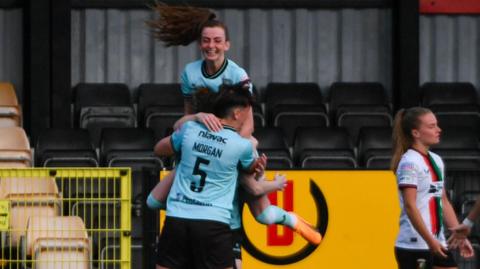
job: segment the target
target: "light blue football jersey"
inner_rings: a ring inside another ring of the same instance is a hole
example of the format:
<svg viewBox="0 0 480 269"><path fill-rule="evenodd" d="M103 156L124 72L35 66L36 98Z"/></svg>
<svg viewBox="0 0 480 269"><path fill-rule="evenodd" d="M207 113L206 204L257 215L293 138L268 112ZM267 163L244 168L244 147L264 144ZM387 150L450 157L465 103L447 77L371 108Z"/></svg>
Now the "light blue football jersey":
<svg viewBox="0 0 480 269"><path fill-rule="evenodd" d="M177 167L174 181L167 200L167 216L191 219L211 220L230 224L232 209L232 203L236 189L239 168L244 170L249 169L255 159L251 142L238 134L233 128L226 126L220 132L211 132L201 123L190 121L183 124L181 128L172 134L171 139L173 148L181 157Z"/></svg>
<svg viewBox="0 0 480 269"><path fill-rule="evenodd" d="M240 184L238 184L234 197L233 202L232 215L230 223L230 227L232 230L241 228L242 222L242 213L244 213L240 211L240 204L244 202L244 198L240 197L239 188L241 188ZM255 159L259 157L258 151L256 149L252 149L253 151L254 157ZM239 180L243 180L240 177Z"/></svg>
<svg viewBox="0 0 480 269"><path fill-rule="evenodd" d="M187 98L191 97L199 88L208 88L214 92L218 92L220 85L224 84L231 85L250 80L245 70L232 61L227 59L225 59L224 63L217 73L209 76L205 71L204 64L204 60L200 60L187 64L181 75L181 86L182 94ZM249 83L250 92L252 92L252 84Z"/></svg>

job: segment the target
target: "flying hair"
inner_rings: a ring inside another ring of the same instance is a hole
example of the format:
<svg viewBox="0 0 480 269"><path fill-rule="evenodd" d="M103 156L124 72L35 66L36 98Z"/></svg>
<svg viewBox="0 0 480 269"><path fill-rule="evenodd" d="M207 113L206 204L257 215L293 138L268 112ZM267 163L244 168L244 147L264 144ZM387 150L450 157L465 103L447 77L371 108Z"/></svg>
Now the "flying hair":
<svg viewBox="0 0 480 269"><path fill-rule="evenodd" d="M218 26L224 28L226 35L227 35L226 27L216 19L216 14L211 10L206 8L194 7L185 5L183 6L170 6L162 2L155 2L157 3L150 8L157 13L158 17L155 19L147 21L146 23L152 31L154 38L164 43L166 47L179 45L186 46L195 41L200 39L202 30L205 26L210 27Z"/></svg>

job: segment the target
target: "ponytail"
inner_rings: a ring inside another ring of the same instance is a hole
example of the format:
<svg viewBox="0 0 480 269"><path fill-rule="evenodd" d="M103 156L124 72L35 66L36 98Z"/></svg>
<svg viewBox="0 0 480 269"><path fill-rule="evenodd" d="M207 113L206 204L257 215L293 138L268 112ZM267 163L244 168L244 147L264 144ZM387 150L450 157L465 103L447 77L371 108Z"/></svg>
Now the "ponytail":
<svg viewBox="0 0 480 269"><path fill-rule="evenodd" d="M224 24L215 19L216 17L215 13L209 9L189 6L170 6L161 2L157 2L154 6L150 7L160 16L156 19L147 21L146 23L152 31L154 38L164 43L166 47L182 45L186 46L195 41L200 39L203 28L217 26L224 28L227 40L228 40L227 30Z"/></svg>
<svg viewBox="0 0 480 269"><path fill-rule="evenodd" d="M409 146L409 142L407 141L407 137L403 134L402 125L403 117L406 109L401 109L396 113L394 121L392 134L393 148L393 154L390 167L395 172L398 166L400 160L402 156L407 150Z"/></svg>
<svg viewBox="0 0 480 269"><path fill-rule="evenodd" d="M408 109L400 109L396 114L394 121L393 131L392 135L393 147L393 154L390 168L395 172L401 159L403 154L412 146L413 142L413 138L411 132L413 129L417 129L420 125L420 120L419 118L423 115L431 112L429 109L421 107L413 107Z"/></svg>

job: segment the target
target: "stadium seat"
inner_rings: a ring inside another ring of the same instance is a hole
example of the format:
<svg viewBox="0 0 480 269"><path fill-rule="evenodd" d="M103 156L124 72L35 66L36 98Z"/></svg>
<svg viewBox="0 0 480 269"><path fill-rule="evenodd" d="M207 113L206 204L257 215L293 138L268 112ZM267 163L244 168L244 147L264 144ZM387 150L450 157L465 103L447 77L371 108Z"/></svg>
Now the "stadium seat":
<svg viewBox="0 0 480 269"><path fill-rule="evenodd" d="M184 99L180 88L180 84L173 83L171 84L141 84L138 88L138 113L140 125L154 130L155 134L157 138L162 138L168 135L174 123L184 115Z"/></svg>
<svg viewBox="0 0 480 269"><path fill-rule="evenodd" d="M392 128L388 127L364 127L360 129L358 144L358 156L359 164L364 167L370 169L389 169L392 156Z"/></svg>
<svg viewBox="0 0 480 269"><path fill-rule="evenodd" d="M95 150L90 140L88 131L84 129L48 129L42 133L37 140L37 143L35 149L35 166L40 167L98 167L99 165Z"/></svg>
<svg viewBox="0 0 480 269"><path fill-rule="evenodd" d="M34 268L57 269L65 268L86 269L91 269L92 252L87 232L84 223L79 217L71 216L59 216L57 217L32 217L29 219L25 241L25 247L24 260L30 257Z"/></svg>
<svg viewBox="0 0 480 269"><path fill-rule="evenodd" d="M292 146L296 127L329 127L329 121L321 92L319 86L314 83L268 83L266 90L266 107L269 125L282 128L286 136L288 144Z"/></svg>
<svg viewBox="0 0 480 269"><path fill-rule="evenodd" d="M330 114L337 117L339 116L337 112L338 109L343 106L383 106L389 108L390 105L387 99L385 88L380 83L374 82L336 82L331 85L329 95L329 106Z"/></svg>
<svg viewBox="0 0 480 269"><path fill-rule="evenodd" d="M163 168L163 163L161 159L154 155L153 150L156 142L153 131L149 129L135 128L124 128L120 129L116 128L103 129L100 146L100 157L102 166L115 167L130 167L135 170L138 170L145 166L157 169Z"/></svg>
<svg viewBox="0 0 480 269"><path fill-rule="evenodd" d="M451 128L447 129L442 132L439 144L432 147L432 151L440 155L444 161L448 170L461 170L468 169L472 170L480 168L480 151L476 134L471 131L471 129L458 127L460 128Z"/></svg>
<svg viewBox="0 0 480 269"><path fill-rule="evenodd" d="M259 141L257 150L260 154L263 153L268 157L267 165L267 169L271 170L278 169L288 169L293 167L293 163L290 154L284 135L282 129L274 127L268 127L264 128L256 128L253 136Z"/></svg>
<svg viewBox="0 0 480 269"><path fill-rule="evenodd" d="M93 143L96 147L98 145L102 128L127 127L136 127L136 118L128 87L124 84L116 83L79 83L74 89L74 120L77 126L84 129L88 129Z"/></svg>
<svg viewBox="0 0 480 269"><path fill-rule="evenodd" d="M3 128L0 128L0 167L32 167L32 156L29 142L26 134L23 128L17 127L7 127Z"/></svg>
<svg viewBox="0 0 480 269"><path fill-rule="evenodd" d="M0 127L6 127L21 126L22 117L21 116L21 108L18 102L16 94L14 88L12 84L7 82L0 82Z"/></svg>
<svg viewBox="0 0 480 269"><path fill-rule="evenodd" d="M480 107L478 103L478 95L474 86L470 83L455 82L457 83L426 83L421 86L422 98L422 106L430 108L435 114L441 128L459 127L466 127L470 128L475 132L480 135Z"/></svg>
<svg viewBox="0 0 480 269"><path fill-rule="evenodd" d="M392 125L393 120L391 114L390 105L387 99L385 90L380 83L373 83L363 82L355 83L337 82L332 84L330 91L330 113L332 121L339 127L343 127L347 129L351 138L353 143L357 143L358 133L361 127L382 126L387 127Z"/></svg>
<svg viewBox="0 0 480 269"><path fill-rule="evenodd" d="M354 156L354 151L350 139L346 130L342 128L299 128L296 133L294 147L294 160L298 167L312 169L352 169L357 167L357 163Z"/></svg>
<svg viewBox="0 0 480 269"><path fill-rule="evenodd" d="M430 83L425 83L421 86L422 100L422 107L439 108L443 110L442 107L446 109L465 109L479 111L479 107L477 99L478 95L474 86L470 83L455 82L453 83L448 83L428 82Z"/></svg>
<svg viewBox="0 0 480 269"><path fill-rule="evenodd" d="M53 178L2 178L0 181L0 199L9 200L11 205L10 212L10 238L5 242L10 242L10 246L15 247L19 245L20 236L25 234L27 223L29 218L35 216L45 216L52 217L60 215L61 204L60 201L60 194Z"/></svg>

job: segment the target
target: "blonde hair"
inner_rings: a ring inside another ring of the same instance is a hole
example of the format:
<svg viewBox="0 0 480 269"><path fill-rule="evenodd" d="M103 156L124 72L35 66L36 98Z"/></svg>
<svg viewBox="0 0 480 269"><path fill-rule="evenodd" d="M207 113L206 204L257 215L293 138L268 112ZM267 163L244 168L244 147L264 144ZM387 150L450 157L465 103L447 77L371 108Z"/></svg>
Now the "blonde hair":
<svg viewBox="0 0 480 269"><path fill-rule="evenodd" d="M420 124L420 117L428 113L432 113L430 109L421 107L413 107L406 109L400 109L396 114L394 121L393 131L392 135L393 145L393 154L391 162L391 169L395 172L402 156L412 145L414 141L411 130L419 128Z"/></svg>
<svg viewBox="0 0 480 269"><path fill-rule="evenodd" d="M156 39L162 42L168 47L181 45L186 46L197 40L200 40L202 30L206 27L221 27L225 32L226 41L229 41L228 30L225 24L216 19L216 15L211 9L188 6L170 6L161 2L157 2L154 6L150 7L159 15L157 19L147 21L146 23L150 28L155 39Z"/></svg>

